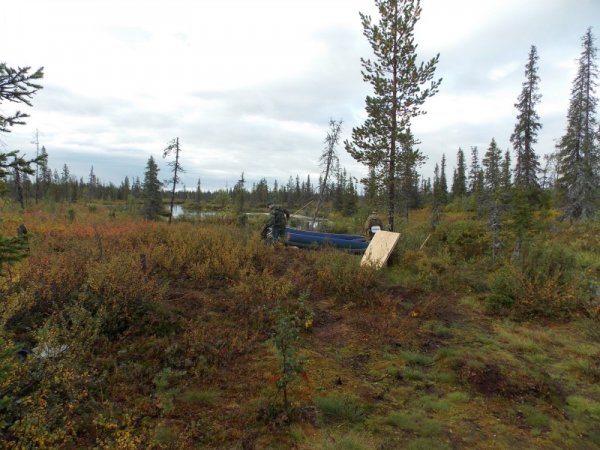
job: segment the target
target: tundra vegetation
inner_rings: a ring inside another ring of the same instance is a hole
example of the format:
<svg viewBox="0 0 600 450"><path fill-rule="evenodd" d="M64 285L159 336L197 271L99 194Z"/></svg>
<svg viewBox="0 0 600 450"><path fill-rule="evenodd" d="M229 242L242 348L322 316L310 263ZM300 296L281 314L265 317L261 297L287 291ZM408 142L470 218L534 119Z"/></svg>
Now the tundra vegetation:
<svg viewBox="0 0 600 450"><path fill-rule="evenodd" d="M445 210L439 225L431 231L428 209L414 210L411 222L400 222L402 236L391 265L378 272L359 268L360 257L331 249L309 250L265 247L257 238L262 221L251 219L241 227L233 214L197 220L147 221L128 212L125 203L34 204L22 211L17 203L4 204L0 231L9 236L21 222L28 225L29 247L27 258L6 266L1 280L0 427L3 446L45 448L480 448L595 448L600 446L600 326L600 225L588 222L571 224L555 221L558 213L534 214L535 229L516 260L509 245L492 254L493 232L473 212ZM359 216L339 220L338 226L357 227ZM516 233L506 230L503 239L517 241Z"/></svg>
<svg viewBox="0 0 600 450"><path fill-rule="evenodd" d="M379 28L362 15L366 36L374 48L395 49L394 34L404 32L408 44L390 57L410 62L390 82L379 63L364 61L365 79L377 88L366 101L369 117L346 145L356 159L368 165L364 196L359 196L355 180L336 164L314 187L309 177L270 187L264 179L247 189L243 172L234 189L210 192L178 190L180 140L169 143L164 156L176 152L169 192L163 191L154 157L148 159L143 181L126 178L120 186L102 184L91 169L88 181L74 177L65 163L60 174L48 168L46 149L29 161L16 149L0 155L0 448L190 449L391 449L600 448L600 228L598 202L600 148L595 95L598 73L592 30L585 34L578 73L574 82L565 133L542 169L533 147L540 125L537 114L537 50L530 49L512 142L517 160L513 177L509 151L503 154L493 137L480 162L478 147L472 147L470 168L460 148L449 192L444 155L431 183L415 171L423 158L410 131L410 118L419 114L421 104L439 88L433 74L437 58L415 67L411 29L420 12L419 1L377 1L386 27ZM402 234L388 265L379 271L360 267L360 257L329 248L309 250L263 245L258 236L264 217L243 214L273 200L299 209L318 197L330 231L357 233L371 208L386 206L391 227ZM44 72L0 64L0 101L30 104ZM0 116L0 133L22 123L26 115L17 112ZM396 81L413 76L430 87L420 93ZM175 202L193 213L174 216Z"/></svg>

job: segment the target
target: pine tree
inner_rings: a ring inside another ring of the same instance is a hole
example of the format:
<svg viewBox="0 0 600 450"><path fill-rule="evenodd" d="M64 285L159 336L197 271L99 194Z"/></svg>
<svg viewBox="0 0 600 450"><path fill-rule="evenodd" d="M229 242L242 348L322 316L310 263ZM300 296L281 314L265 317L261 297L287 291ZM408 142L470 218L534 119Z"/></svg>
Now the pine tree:
<svg viewBox="0 0 600 450"><path fill-rule="evenodd" d="M5 101L13 103L21 103L31 106L31 98L42 86L36 83L43 77L43 67L32 73L29 67L20 67L16 69L9 67L4 63L0 63L0 105ZM0 151L0 181L6 178L11 172L22 174L34 174L31 165L45 160L42 156L38 156L34 159L28 161L15 150L5 153ZM13 263L25 257L27 246L26 235L10 238L6 238L0 235L0 274L4 265ZM0 107L0 132L10 132L10 128L15 125L24 124L24 120L28 115L19 111L5 115Z"/></svg>
<svg viewBox="0 0 600 450"><path fill-rule="evenodd" d="M32 107L31 99L38 90L43 87L36 83L43 77L43 68L39 68L36 72L30 73L31 67L19 67L16 69L9 67L4 63L0 63L0 103L6 100L15 103L23 103ZM25 124L24 120L28 115L19 111L17 111L11 115L6 115L0 112L0 132L10 132L10 127L20 124Z"/></svg>
<svg viewBox="0 0 600 450"><path fill-rule="evenodd" d="M599 139L597 127L596 110L598 100L595 96L598 75L597 56L597 49L594 44L594 39L590 27L582 38L583 48L579 62L579 68L571 92L571 99L567 119L567 128L557 147L558 151L559 169L558 186L564 197L564 207L562 217L570 220L581 219L590 219L594 217L597 208L596 201L600 184L600 174L598 169L599 153Z"/></svg>
<svg viewBox="0 0 600 450"><path fill-rule="evenodd" d="M541 98L538 85L539 81L537 62L538 58L536 46L531 46L528 62L525 69L525 79L521 93L515 106L518 110L517 123L510 139L517 157L514 181L517 186L524 188L532 193L539 189L539 185L537 175L540 170L540 164L532 146L537 142L537 135L542 126L535 107Z"/></svg>
<svg viewBox="0 0 600 450"><path fill-rule="evenodd" d="M417 65L416 45L414 41L414 28L421 15L420 0L374 0L380 15L379 23L374 24L370 16L360 13L364 34L372 47L376 60L361 59L364 80L372 85L375 95L366 97L366 110L368 117L363 125L352 129L352 142L346 141L346 148L354 159L370 167L378 167L386 172L384 179L387 192L390 230L394 231L394 222L399 148L413 118L423 113L422 106L426 100L437 92L441 79L433 80L439 55L424 63ZM429 83L428 87L423 89L425 83Z"/></svg>
<svg viewBox="0 0 600 450"><path fill-rule="evenodd" d="M161 192L162 184L158 178L159 169L152 155L147 162L143 186L144 204L143 213L144 217L149 220L154 220L158 219L162 211L162 196Z"/></svg>

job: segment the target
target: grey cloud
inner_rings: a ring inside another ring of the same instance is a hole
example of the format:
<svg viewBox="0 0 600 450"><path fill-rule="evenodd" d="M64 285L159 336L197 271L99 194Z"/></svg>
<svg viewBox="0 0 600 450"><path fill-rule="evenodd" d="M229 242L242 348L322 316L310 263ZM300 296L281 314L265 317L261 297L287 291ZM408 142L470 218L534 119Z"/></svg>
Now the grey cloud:
<svg viewBox="0 0 600 450"><path fill-rule="evenodd" d="M50 84L48 84L39 93L35 102L36 108L48 111L81 116L101 116L106 117L112 114L116 111L129 108L128 102L116 98L108 99L101 99L77 94L67 89Z"/></svg>

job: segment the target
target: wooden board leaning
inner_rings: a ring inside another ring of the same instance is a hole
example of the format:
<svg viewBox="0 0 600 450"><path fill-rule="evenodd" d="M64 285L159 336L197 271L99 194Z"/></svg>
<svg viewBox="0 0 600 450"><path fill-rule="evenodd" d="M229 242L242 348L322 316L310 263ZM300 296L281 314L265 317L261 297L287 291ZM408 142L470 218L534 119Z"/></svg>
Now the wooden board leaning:
<svg viewBox="0 0 600 450"><path fill-rule="evenodd" d="M400 237L400 233L384 231L378 231L374 236L364 254L361 261L361 266L372 266L379 269L385 265Z"/></svg>

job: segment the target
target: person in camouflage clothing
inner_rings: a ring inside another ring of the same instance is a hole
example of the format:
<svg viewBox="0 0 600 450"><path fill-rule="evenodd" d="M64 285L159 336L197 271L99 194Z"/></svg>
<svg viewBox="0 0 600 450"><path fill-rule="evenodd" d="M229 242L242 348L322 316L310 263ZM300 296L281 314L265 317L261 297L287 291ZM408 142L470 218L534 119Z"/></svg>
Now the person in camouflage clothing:
<svg viewBox="0 0 600 450"><path fill-rule="evenodd" d="M271 230L271 242L273 243L281 239L285 236L285 231L290 214L288 210L282 207L278 206L271 202L267 205L270 211L270 215L268 220L263 227L261 234L262 237L265 238L269 229Z"/></svg>
<svg viewBox="0 0 600 450"><path fill-rule="evenodd" d="M365 235L369 241L372 239L376 232L383 229L383 223L379 216L374 209L371 214L367 218L363 227L363 231Z"/></svg>

